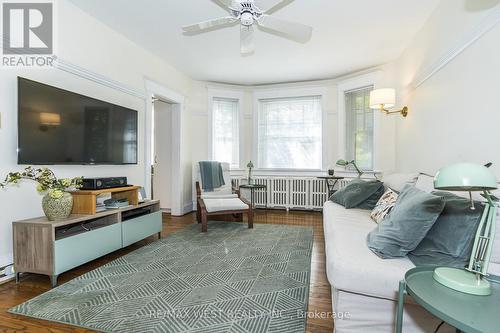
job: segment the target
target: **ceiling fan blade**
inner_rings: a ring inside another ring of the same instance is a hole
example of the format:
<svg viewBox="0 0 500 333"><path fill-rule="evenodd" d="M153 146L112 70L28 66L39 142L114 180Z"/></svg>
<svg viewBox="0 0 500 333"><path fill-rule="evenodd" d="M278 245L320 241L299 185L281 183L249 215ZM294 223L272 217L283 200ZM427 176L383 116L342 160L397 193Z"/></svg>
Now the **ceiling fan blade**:
<svg viewBox="0 0 500 333"><path fill-rule="evenodd" d="M247 26L241 25L241 54L246 55L253 53L255 49L254 44L254 30L253 26Z"/></svg>
<svg viewBox="0 0 500 333"><path fill-rule="evenodd" d="M283 20L268 15L264 15L256 22L263 28L271 30L283 36L303 43L309 41L312 35L312 27L297 23Z"/></svg>
<svg viewBox="0 0 500 333"><path fill-rule="evenodd" d="M190 34L205 32L203 31L209 30L213 30L215 29L224 27L232 23L234 23L238 21L239 20L233 17L222 17L224 18L220 18L206 21L191 25L185 26L182 28L185 33L192 33Z"/></svg>
<svg viewBox="0 0 500 333"><path fill-rule="evenodd" d="M280 0L271 7L264 12L266 14L271 14L283 8L291 3L296 0Z"/></svg>
<svg viewBox="0 0 500 333"><path fill-rule="evenodd" d="M228 11L232 4L232 0L212 0L212 2L213 2L225 10Z"/></svg>

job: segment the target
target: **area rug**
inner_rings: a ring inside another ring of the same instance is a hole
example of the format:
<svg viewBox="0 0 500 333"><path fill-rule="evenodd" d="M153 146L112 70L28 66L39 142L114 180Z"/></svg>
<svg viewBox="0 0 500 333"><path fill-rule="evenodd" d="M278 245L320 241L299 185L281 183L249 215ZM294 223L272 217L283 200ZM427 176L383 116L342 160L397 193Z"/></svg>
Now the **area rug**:
<svg viewBox="0 0 500 333"><path fill-rule="evenodd" d="M241 223L209 222L209 233L201 233L198 225L193 225L124 256L13 308L8 312L51 321L59 322L104 332L214 332L305 332L308 302L313 229L309 228L280 225L257 225L252 229Z"/></svg>

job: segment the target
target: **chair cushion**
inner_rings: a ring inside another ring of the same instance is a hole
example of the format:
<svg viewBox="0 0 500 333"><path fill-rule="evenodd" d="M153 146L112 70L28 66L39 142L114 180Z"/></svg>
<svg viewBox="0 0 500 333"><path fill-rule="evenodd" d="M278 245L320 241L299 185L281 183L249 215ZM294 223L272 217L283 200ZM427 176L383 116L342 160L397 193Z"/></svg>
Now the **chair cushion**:
<svg viewBox="0 0 500 333"><path fill-rule="evenodd" d="M238 195L236 194L221 194L210 192L205 192L201 194L201 199L223 199L238 198Z"/></svg>
<svg viewBox="0 0 500 333"><path fill-rule="evenodd" d="M236 198L230 198L228 199L205 199L203 200L205 204L207 212L210 213L226 211L239 210L246 210L250 207L241 200L242 199Z"/></svg>

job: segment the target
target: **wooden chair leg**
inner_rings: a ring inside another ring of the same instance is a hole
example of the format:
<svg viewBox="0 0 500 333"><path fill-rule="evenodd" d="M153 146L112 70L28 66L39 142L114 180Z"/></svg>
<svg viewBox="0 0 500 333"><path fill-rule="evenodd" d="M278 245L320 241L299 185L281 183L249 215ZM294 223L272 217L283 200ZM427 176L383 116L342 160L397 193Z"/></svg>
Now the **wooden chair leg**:
<svg viewBox="0 0 500 333"><path fill-rule="evenodd" d="M207 214L206 210L202 210L201 213L201 214L202 232L206 232L208 231L208 227Z"/></svg>
<svg viewBox="0 0 500 333"><path fill-rule="evenodd" d="M200 203L197 203L197 207L196 216L197 222L198 224L202 222L201 219L201 208L199 204Z"/></svg>
<svg viewBox="0 0 500 333"><path fill-rule="evenodd" d="M250 209L248 211L248 228L251 229L253 228L253 210L250 206Z"/></svg>

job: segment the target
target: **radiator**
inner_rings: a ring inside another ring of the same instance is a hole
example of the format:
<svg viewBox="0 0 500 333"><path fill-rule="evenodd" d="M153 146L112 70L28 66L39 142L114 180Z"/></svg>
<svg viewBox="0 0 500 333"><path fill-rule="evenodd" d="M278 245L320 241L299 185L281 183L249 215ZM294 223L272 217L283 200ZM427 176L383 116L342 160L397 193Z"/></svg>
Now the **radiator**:
<svg viewBox="0 0 500 333"><path fill-rule="evenodd" d="M254 199L257 207L264 207L278 209L288 209L321 210L324 204L328 199L328 189L325 180L312 177L290 177L286 178L280 177L256 177L252 179L255 184L262 184L267 186L267 189L255 190ZM242 184L246 184L248 179L235 177L232 180L232 185L237 188ZM336 189L344 187L349 183L350 179L338 180ZM240 194L245 198L250 200L250 190L242 189Z"/></svg>

